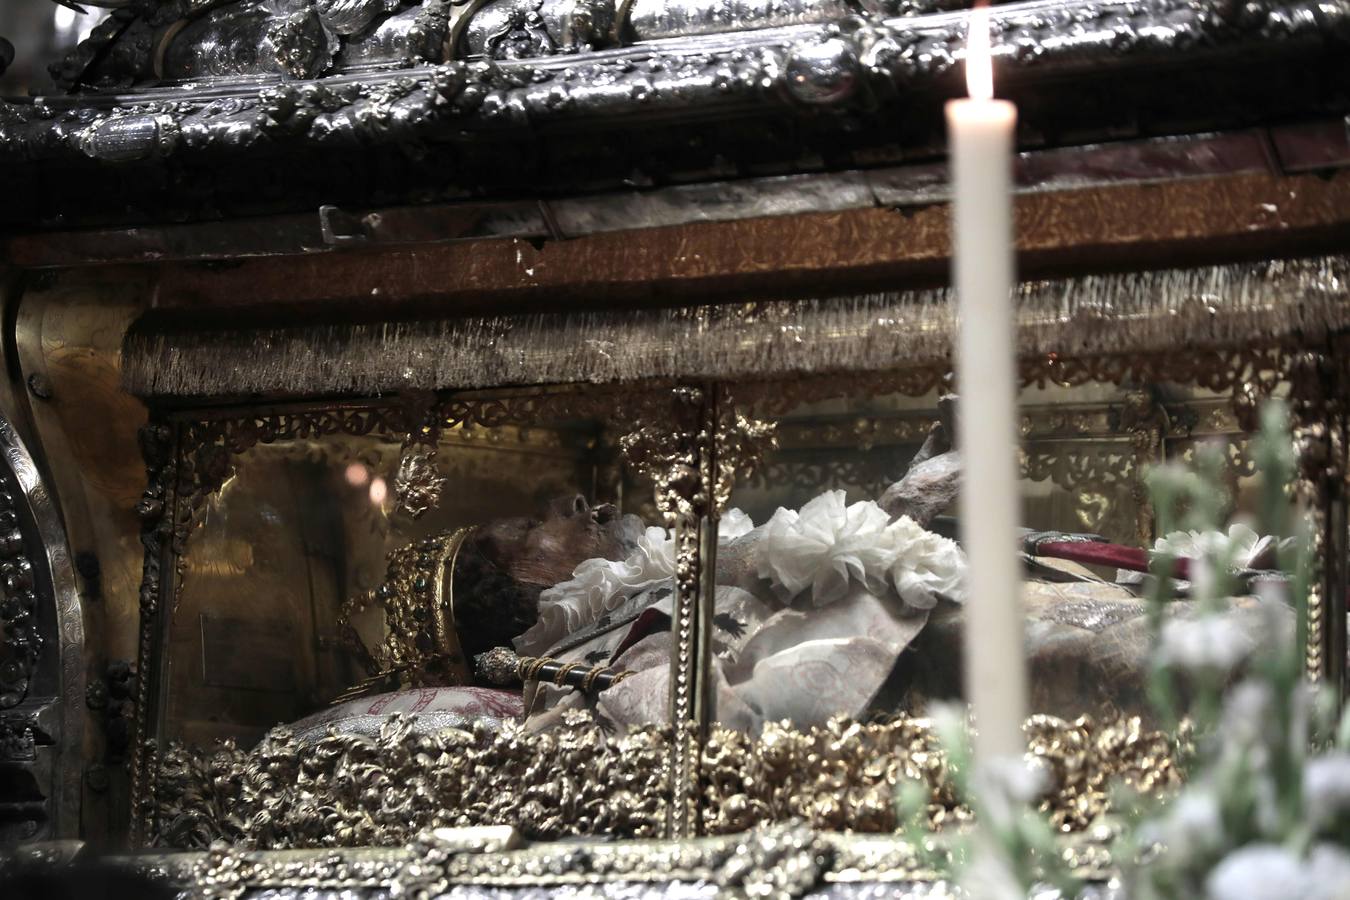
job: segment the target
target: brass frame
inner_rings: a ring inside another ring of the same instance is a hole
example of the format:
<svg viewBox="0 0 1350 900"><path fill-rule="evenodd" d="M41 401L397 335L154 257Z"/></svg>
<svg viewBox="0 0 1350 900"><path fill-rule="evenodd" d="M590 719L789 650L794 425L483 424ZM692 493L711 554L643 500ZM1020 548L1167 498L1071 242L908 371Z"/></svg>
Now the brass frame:
<svg viewBox="0 0 1350 900"><path fill-rule="evenodd" d="M715 568L716 524L736 478L746 475L753 453L737 424L738 413L775 419L801 403L844 395L890 393L924 396L941 387L947 373L943 367L930 366L879 372L737 383L568 386L501 393L475 392L400 401L316 403L279 407L160 411L143 432L149 485L140 507L145 555L140 652L140 680L132 786L132 834L135 845L146 841L154 812L156 738L149 725L163 705L158 660L167 620L162 599L172 588L172 572L191 523L191 510L218 486L229 456L257 443L325 434L386 432L399 437L439 421L529 425L553 415L606 415L647 425L645 447L634 448L656 481L658 506L676 532L678 557L671 709L676 739L669 744L672 798L668 837L688 838L699 832L698 754L710 720L706 698L711 597L702 582ZM1312 518L1323 572L1311 596L1304 628L1308 678L1344 689L1345 615L1330 615L1330 597L1345 597L1345 395L1347 377L1343 338L1313 348L1278 342L1224 350L1071 358L1050 355L1021 361L1022 386L1076 386L1094 382L1124 386L1172 383L1197 386L1230 397L1234 423L1251 430L1257 402L1287 383L1300 461L1296 493ZM1142 402L1128 425L1134 463L1152 456L1165 440L1179 437L1151 405Z"/></svg>

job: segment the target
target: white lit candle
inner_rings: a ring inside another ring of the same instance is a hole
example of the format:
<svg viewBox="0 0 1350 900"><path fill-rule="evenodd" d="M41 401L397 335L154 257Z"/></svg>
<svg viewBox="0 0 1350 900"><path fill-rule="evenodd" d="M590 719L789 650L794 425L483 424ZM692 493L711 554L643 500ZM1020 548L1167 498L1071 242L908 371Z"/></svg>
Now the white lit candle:
<svg viewBox="0 0 1350 900"><path fill-rule="evenodd" d="M975 720L976 759L1020 758L1025 748L1020 729L1027 710L1027 682L1018 554L1019 494L1017 458L1015 328L1011 293L1014 281L1011 177L1016 110L1012 103L993 99L988 11L979 7L970 14L966 65L969 98L947 103L946 110L954 182L953 275L960 319L957 365L960 410L958 431L964 469L961 496L961 530L970 570L968 614L964 645L966 692Z"/></svg>

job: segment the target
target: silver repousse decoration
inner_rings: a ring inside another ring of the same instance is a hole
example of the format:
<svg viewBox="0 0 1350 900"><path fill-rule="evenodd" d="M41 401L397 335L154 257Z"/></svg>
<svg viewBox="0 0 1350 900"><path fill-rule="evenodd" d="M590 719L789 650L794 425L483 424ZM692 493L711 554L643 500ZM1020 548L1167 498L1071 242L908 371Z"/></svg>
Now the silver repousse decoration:
<svg viewBox="0 0 1350 900"><path fill-rule="evenodd" d="M853 5L822 2L609 4L608 0L512 0L416 5L336 0L319 3L279 0L264 16L238 4L170 0L146 13L120 9L54 70L60 85L123 89L246 75L265 82L237 88L227 100L170 89L136 98L136 114L170 114L178 128L170 152L187 157L226 148L241 154L282 136L325 143L403 143L451 133L463 126L530 130L549 123L622 119L636 115L736 115L747 108L784 113L805 105L839 107L948 83L962 58L965 32L945 15L891 15L891 3L861 3L872 16L856 19ZM991 15L995 54L1026 76L1084 70L1083 62L1185 61L1194 48L1265 48L1350 31L1350 4L1259 0L1234 8L1176 0L1083 0L1074 4L1018 3L999 5ZM0 107L0 159L82 159L84 133L123 111L115 105L84 108L80 98ZM328 87L320 81L302 86L293 109L279 111L267 96L276 84L360 71L362 78ZM654 47L631 43L662 37ZM925 13L943 6L918 4Z"/></svg>
<svg viewBox="0 0 1350 900"><path fill-rule="evenodd" d="M446 480L437 467L436 460L437 454L435 448L419 450L409 447L401 455L394 483L397 508L415 519L420 518L427 510L436 506L439 502Z"/></svg>
<svg viewBox="0 0 1350 900"><path fill-rule="evenodd" d="M392 716L378 735L338 732L302 743L289 729L278 728L250 751L228 743L210 751L172 745L164 755L158 786L155 843L163 847L200 848L222 839L242 849L395 846L429 827L511 825L531 839L577 836L651 838L663 835L671 794L666 762L672 741L672 729L650 726L612 737L588 714L569 713L560 729L536 734L513 722L497 728L481 722L468 729L421 727L414 718ZM876 724L837 719L824 726L799 729L786 723L770 724L758 738L719 726L694 756L704 834L730 834L759 826L803 821L823 830L888 833L901 826L894 799L899 784L915 780L928 790L927 819L934 831L965 825L972 815L955 794L946 758L928 720L904 715ZM1109 790L1120 781L1145 794L1163 795L1181 783L1177 757L1189 753L1185 740L1146 729L1137 718L1067 721L1038 714L1024 724L1029 750L1051 777L1041 807L1061 833L1086 833L1109 807Z"/></svg>

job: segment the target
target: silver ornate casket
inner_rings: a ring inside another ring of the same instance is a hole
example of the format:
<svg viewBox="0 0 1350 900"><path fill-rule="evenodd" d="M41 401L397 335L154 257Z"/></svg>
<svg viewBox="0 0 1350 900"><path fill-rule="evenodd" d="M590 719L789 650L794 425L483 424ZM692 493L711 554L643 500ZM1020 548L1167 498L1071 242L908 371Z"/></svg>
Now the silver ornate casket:
<svg viewBox="0 0 1350 900"><path fill-rule="evenodd" d="M628 893L839 895L931 879L915 849L895 836L897 781L927 778L932 826L965 821L919 707L951 694L960 612L936 615L887 690L889 720L767 723L751 734L723 722L711 658L743 626L715 605L719 518L735 505L759 521L830 488L878 498L929 436L952 364L943 102L962 92L966 4L899 0L128 0L51 70L62 93L0 102L0 285L4 300L0 496L0 839L45 853L156 848L137 860L142 871L203 892L501 895L571 885ZM998 91L1018 101L1019 344L1028 525L1039 531L1094 532L1138 548L1155 537L1142 473L1216 440L1230 459L1234 502L1250 491L1252 410L1270 395L1289 402L1301 456L1297 488L1323 552L1304 647L1310 677L1345 687L1347 279L1350 275L1350 2L1056 0L1001 4L991 14ZM349 597L379 589L387 550L441 551L435 537L577 493L675 530L666 619L669 713L620 735L579 711L554 732L519 730L498 698L450 709L431 683L353 714L318 712L360 678L340 627ZM1138 693L1128 666L1093 649L1144 621L1133 598L1102 605L1095 574L1040 573L1084 595L1046 599L1031 618L1068 656L1031 649L1037 709L1027 735L1060 778L1045 802L1084 875L1109 877L1096 826L1108 776L1163 790L1177 778L1170 739L1131 716ZM386 713L404 707L446 727L420 729Z"/></svg>

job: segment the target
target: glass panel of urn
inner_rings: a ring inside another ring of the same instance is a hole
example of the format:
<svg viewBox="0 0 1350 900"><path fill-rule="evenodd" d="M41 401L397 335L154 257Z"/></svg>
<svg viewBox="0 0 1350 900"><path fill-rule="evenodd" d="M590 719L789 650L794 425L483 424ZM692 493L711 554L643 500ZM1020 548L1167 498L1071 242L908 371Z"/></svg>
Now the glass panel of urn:
<svg viewBox="0 0 1350 900"><path fill-rule="evenodd" d="M899 713L922 713L932 701L962 698L962 631L971 626L962 597L960 522L980 509L962 509L958 500L959 464L935 426L955 414L934 395L922 398L858 391L846 398L786 405L774 396L758 414L752 399L738 408L748 417L776 424L776 445L733 490L720 526L716 596L712 604L712 690L717 723L752 733L777 720L808 728L841 716L862 720ZM1198 447L1211 442L1232 461L1227 478L1235 512L1255 507L1249 455L1226 398L1158 386L1137 391L1092 385L1025 389L1020 398L1022 523L1026 533L1061 533L1069 541L1095 534L1101 540L1070 546L1072 559L1028 555L1025 560L1025 647L1030 673L1030 711L1071 719L1079 715L1149 714L1145 688L1149 635L1146 575L1113 564L1152 547L1156 536L1143 473L1167 459L1189 460ZM1259 620L1238 600L1231 614L1254 628ZM1169 614L1188 616L1191 604L1183 597Z"/></svg>
<svg viewBox="0 0 1350 900"><path fill-rule="evenodd" d="M436 440L355 428L306 439L254 444L230 458L217 488L200 497L175 571L159 734L201 748L227 737L249 746L278 724L312 740L332 729L375 735L393 713L416 714L423 729L496 727L511 721L542 733L586 714L614 735L669 718L676 541L657 508L651 472L627 461L636 445L660 446L672 430L656 416L605 414L603 405L525 416L508 402L502 414L472 420L524 424L463 425L447 418ZM711 622L714 716L723 724L755 733L769 720L817 725L837 715L858 718L922 710L929 701L960 697L962 611L954 575L961 508L913 491L903 530L885 508L944 413L936 399L856 392L848 398L783 405L784 389L770 414L747 404L748 450L765 450L750 476L738 480L721 521ZM1151 547L1154 534L1139 475L1152 462L1189 456L1206 441L1219 441L1234 463L1230 483L1237 508L1250 506L1249 456L1224 399L1174 391L1091 388L1029 390L1022 396L1024 524L1029 531L1098 535L1123 548ZM1139 579L1108 567L1050 558L1029 561L1025 596L1033 710L1069 717L1086 712L1144 712L1141 663L1147 644ZM852 542L842 567L822 566L812 529ZM852 533L838 524L859 504L863 518ZM767 448L764 423L773 425L776 448Z"/></svg>
<svg viewBox="0 0 1350 900"><path fill-rule="evenodd" d="M508 404L500 419L530 421L528 425L445 424L436 441L408 443L395 433L339 434L253 445L230 459L220 486L198 502L175 576L176 590L165 655L167 688L159 729L167 738L202 748L229 737L247 748L276 726L287 726L304 743L334 729L374 736L394 713L416 714L419 729L490 727L527 718L540 730L560 720L582 686L593 695L610 682L605 668L623 633L588 604L596 589L586 578L606 579L645 539L654 491L622 461L613 425L598 410L522 416ZM557 657L561 663L530 673L545 684L521 684L519 663L522 656ZM626 710L632 721L664 721L668 705L662 701ZM657 585L643 595L668 611L668 591ZM483 653L510 650L486 671ZM660 632L670 621L655 614L646 627Z"/></svg>

